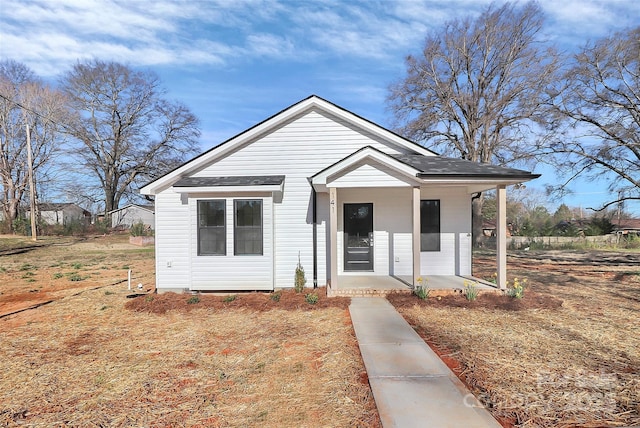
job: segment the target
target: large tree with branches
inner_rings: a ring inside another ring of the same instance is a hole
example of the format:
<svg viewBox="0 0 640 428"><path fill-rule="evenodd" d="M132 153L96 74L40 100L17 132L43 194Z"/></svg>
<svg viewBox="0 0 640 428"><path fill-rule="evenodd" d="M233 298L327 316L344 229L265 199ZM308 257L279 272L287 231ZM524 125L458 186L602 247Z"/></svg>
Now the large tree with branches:
<svg viewBox="0 0 640 428"><path fill-rule="evenodd" d="M543 15L540 6L533 2L522 5L507 3L500 7L488 6L478 17L453 20L427 37L420 55L406 57L406 77L391 86L388 101L396 120L399 132L444 154L476 162L504 164L531 159L532 155L530 142L536 134L544 131L544 107L547 103L548 88L555 78L558 67L558 54L550 47L546 47L539 37L543 24ZM476 239L481 236L483 195L476 195L473 200L473 232Z"/></svg>
<svg viewBox="0 0 640 428"><path fill-rule="evenodd" d="M575 56L567 69L554 106L555 112L568 120L564 136L550 145L551 152L563 167L570 172L569 178L555 190L565 190L576 177L582 176L592 179L608 179L611 195L609 201L593 209L602 210L611 205L622 203L627 200L640 200L640 26L627 31L617 33L588 44Z"/></svg>
<svg viewBox="0 0 640 428"><path fill-rule="evenodd" d="M64 96L57 90L45 84L25 65L11 60L0 61L0 183L2 190L0 203L7 230L19 215L19 207L29 190L28 174L31 169L40 190L44 184L46 167L51 167L56 155L60 153L64 145L63 126L70 116ZM26 132L28 124L32 151L32 164L28 165L27 152L27 139Z"/></svg>
<svg viewBox="0 0 640 428"><path fill-rule="evenodd" d="M132 195L134 188L142 182L156 178L197 152L197 143L200 133L197 119L184 104L167 100L158 78L154 73L134 70L128 66L119 63L95 60L76 64L62 79L61 85L78 114L77 119L70 125L70 132L80 144L77 151L81 166L94 175L104 196L105 213L117 208L122 198Z"/></svg>

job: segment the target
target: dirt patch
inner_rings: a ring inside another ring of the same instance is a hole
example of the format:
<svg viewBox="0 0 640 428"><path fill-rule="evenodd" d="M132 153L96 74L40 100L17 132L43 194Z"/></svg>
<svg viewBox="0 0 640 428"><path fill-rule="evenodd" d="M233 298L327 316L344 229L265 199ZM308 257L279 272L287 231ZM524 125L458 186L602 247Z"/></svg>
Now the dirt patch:
<svg viewBox="0 0 640 428"><path fill-rule="evenodd" d="M530 258L523 252L508 257L509 278L528 278L528 285L523 300L512 299L507 296L486 296L474 302L466 302L463 296L449 296L422 302L414 296L388 296L400 312L500 422L504 427L597 427L634 426L640 424L640 332L640 319L637 315L640 310L640 283L637 279L639 254L596 254L573 252L567 255L554 252L546 256L540 253ZM474 275L488 279L495 271L495 255L474 256ZM518 307L511 307L514 300Z"/></svg>
<svg viewBox="0 0 640 428"><path fill-rule="evenodd" d="M263 312L276 309L285 310L319 310L329 308L347 309L352 299L344 297L327 298L325 286L314 290L307 290L302 293L296 293L293 289L282 290L270 293L255 292L223 295L205 294L187 294L165 293L155 295L151 294L136 297L127 303L125 307L133 311L155 313L161 314L170 311L186 312L198 309L208 308L216 310L235 309L248 309L258 312ZM317 302L312 304L307 301L307 295L317 295Z"/></svg>

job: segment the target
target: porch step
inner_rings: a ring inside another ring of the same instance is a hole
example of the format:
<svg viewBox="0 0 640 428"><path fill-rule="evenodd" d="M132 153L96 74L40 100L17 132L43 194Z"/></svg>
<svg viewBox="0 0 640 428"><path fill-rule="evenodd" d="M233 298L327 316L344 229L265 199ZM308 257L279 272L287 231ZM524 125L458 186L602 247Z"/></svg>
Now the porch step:
<svg viewBox="0 0 640 428"><path fill-rule="evenodd" d="M411 294L412 290L408 288L404 289L377 289L363 288L341 289L333 289L329 286L327 289L327 296L330 297L384 297L390 294Z"/></svg>

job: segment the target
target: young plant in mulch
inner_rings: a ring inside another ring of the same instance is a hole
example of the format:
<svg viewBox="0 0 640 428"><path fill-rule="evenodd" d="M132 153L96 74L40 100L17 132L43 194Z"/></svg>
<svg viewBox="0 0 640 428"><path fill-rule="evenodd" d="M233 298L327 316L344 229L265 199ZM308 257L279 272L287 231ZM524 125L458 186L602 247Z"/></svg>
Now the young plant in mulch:
<svg viewBox="0 0 640 428"><path fill-rule="evenodd" d="M187 300L187 304L196 304L200 302L200 297L197 295L193 295Z"/></svg>
<svg viewBox="0 0 640 428"><path fill-rule="evenodd" d="M413 292L416 296L422 300L426 300L429 296L430 290L427 285L427 279L420 276L416 280L417 284Z"/></svg>
<svg viewBox="0 0 640 428"><path fill-rule="evenodd" d="M295 272L295 277L294 288L297 293L301 293L306 285L306 279L305 272L300 260L300 252L298 258L298 263Z"/></svg>
<svg viewBox="0 0 640 428"><path fill-rule="evenodd" d="M319 296L315 293L310 293L305 295L305 301L309 304L314 305L318 302L319 298Z"/></svg>
<svg viewBox="0 0 640 428"><path fill-rule="evenodd" d="M223 300L224 303L229 303L235 301L237 296L235 295L228 295L230 296L226 296Z"/></svg>
<svg viewBox="0 0 640 428"><path fill-rule="evenodd" d="M464 287L463 294L468 301L475 301L478 296L479 292L478 288L477 287L477 282L474 282L465 280L464 283Z"/></svg>
<svg viewBox="0 0 640 428"><path fill-rule="evenodd" d="M526 286L527 280L526 278L521 280L514 278L512 285L508 285L507 291L507 295L511 297L520 299L524 297L524 290Z"/></svg>

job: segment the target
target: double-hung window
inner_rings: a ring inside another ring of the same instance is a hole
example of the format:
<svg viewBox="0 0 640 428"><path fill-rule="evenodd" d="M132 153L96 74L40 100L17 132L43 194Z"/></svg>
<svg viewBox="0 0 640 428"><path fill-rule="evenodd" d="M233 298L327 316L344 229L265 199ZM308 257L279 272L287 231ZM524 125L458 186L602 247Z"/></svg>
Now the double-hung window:
<svg viewBox="0 0 640 428"><path fill-rule="evenodd" d="M263 230L262 207L262 200L234 200L234 255L263 255Z"/></svg>
<svg viewBox="0 0 640 428"><path fill-rule="evenodd" d="M440 232L440 200L421 200L420 207L420 225L421 251L425 252L432 251L440 251L441 246Z"/></svg>
<svg viewBox="0 0 640 428"><path fill-rule="evenodd" d="M226 255L226 201L224 200L200 200L197 202L198 220L198 255Z"/></svg>

